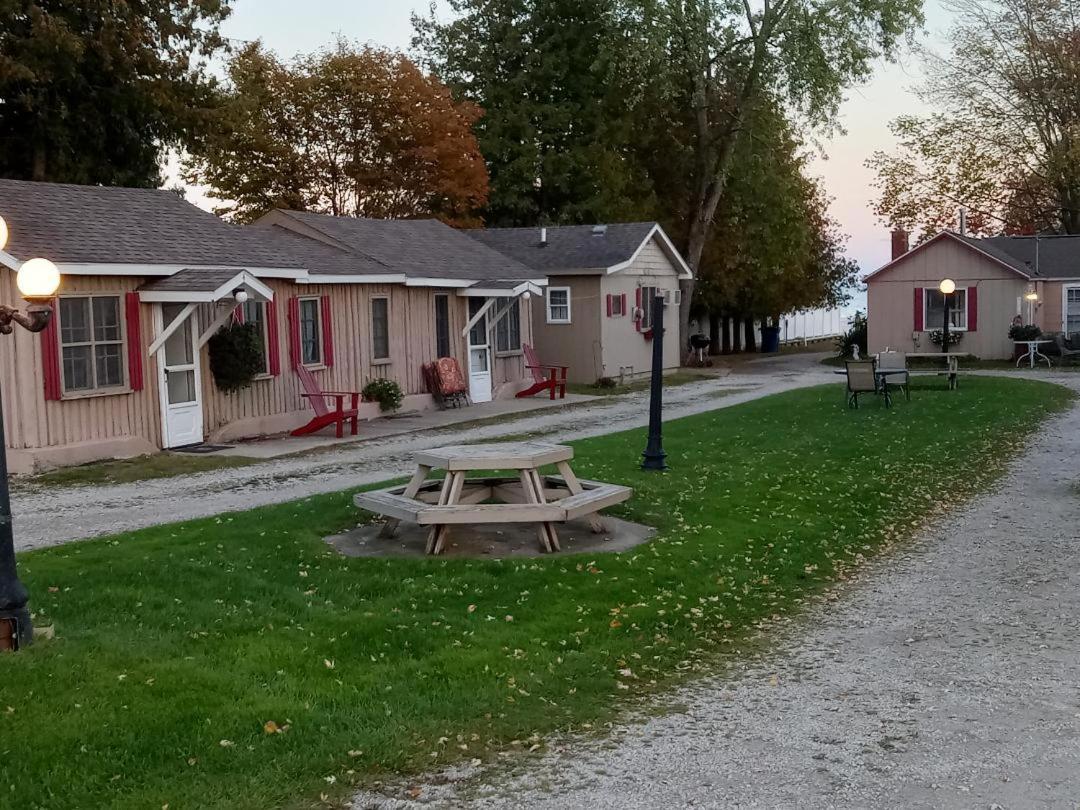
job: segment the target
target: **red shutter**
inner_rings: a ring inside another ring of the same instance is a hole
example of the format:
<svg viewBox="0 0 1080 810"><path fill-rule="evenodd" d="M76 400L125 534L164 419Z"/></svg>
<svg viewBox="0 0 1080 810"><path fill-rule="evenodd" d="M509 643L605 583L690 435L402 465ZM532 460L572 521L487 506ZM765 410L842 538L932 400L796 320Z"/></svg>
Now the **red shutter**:
<svg viewBox="0 0 1080 810"><path fill-rule="evenodd" d="M281 372L279 337L279 333L275 301L271 300L265 303L265 316L266 338L268 346L268 371L273 376L279 376Z"/></svg>
<svg viewBox="0 0 1080 810"><path fill-rule="evenodd" d="M45 400L57 401L62 399L62 386L60 362L58 311L58 299L54 298L49 302L53 309L53 315L47 328L40 333L44 389Z"/></svg>
<svg viewBox="0 0 1080 810"><path fill-rule="evenodd" d="M977 287L969 287L966 294L967 298L966 304L967 308L967 328L969 332L976 332L978 324L978 304Z"/></svg>
<svg viewBox="0 0 1080 810"><path fill-rule="evenodd" d="M289 353L291 366L295 369L301 366L300 326L299 307L299 298L293 297L288 300L288 333Z"/></svg>
<svg viewBox="0 0 1080 810"><path fill-rule="evenodd" d="M232 320L234 324L242 324L245 322L243 309L243 305L237 305L234 309L232 315Z"/></svg>
<svg viewBox="0 0 1080 810"><path fill-rule="evenodd" d="M144 385L143 372L143 353L144 349L141 334L140 297L138 292L128 292L125 296L125 314L127 338L128 366L128 376L129 386L132 391L141 391Z"/></svg>
<svg viewBox="0 0 1080 810"><path fill-rule="evenodd" d="M636 309L641 309L642 303L642 290L639 286L636 291L635 305ZM641 327L643 321L643 317L637 317L635 312L635 327L638 332L642 331Z"/></svg>
<svg viewBox="0 0 1080 810"><path fill-rule="evenodd" d="M331 316L330 296L325 295L321 297L321 322L323 342L323 364L327 367L332 367L334 364L334 357L333 334Z"/></svg>
<svg viewBox="0 0 1080 810"><path fill-rule="evenodd" d="M916 287L914 291L914 331L919 332L924 331L924 290L920 287Z"/></svg>
<svg viewBox="0 0 1080 810"><path fill-rule="evenodd" d="M606 313L609 318L613 316L613 297L611 294L607 294L606 299Z"/></svg>
<svg viewBox="0 0 1080 810"><path fill-rule="evenodd" d="M623 316L625 316L627 312L627 297L625 293L621 293L621 311Z"/></svg>

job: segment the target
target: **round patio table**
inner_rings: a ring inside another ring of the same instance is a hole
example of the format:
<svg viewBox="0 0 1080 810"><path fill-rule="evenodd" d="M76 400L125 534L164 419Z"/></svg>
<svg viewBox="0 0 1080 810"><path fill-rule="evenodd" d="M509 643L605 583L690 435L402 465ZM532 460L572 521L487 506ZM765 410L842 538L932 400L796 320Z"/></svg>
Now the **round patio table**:
<svg viewBox="0 0 1080 810"><path fill-rule="evenodd" d="M1049 369L1051 366L1051 361L1049 357L1044 354L1038 349L1039 345L1054 342L1046 339L1037 339L1035 340L1018 340L1013 342L1018 345L1027 345L1027 352L1019 357L1016 364L1018 368L1024 359L1029 359L1029 368L1034 368L1038 358L1046 361Z"/></svg>

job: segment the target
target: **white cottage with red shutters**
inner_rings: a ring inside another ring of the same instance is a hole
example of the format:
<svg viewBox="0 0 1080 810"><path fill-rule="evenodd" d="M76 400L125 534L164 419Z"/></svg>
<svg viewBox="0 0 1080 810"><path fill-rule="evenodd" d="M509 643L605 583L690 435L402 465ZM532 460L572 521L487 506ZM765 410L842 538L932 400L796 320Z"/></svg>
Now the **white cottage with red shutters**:
<svg viewBox="0 0 1080 810"><path fill-rule="evenodd" d="M374 222L277 211L254 226L233 226L166 191L93 187L0 180L0 212L12 232L6 250L0 253L0 303L21 307L14 274L21 262L38 255L55 262L63 275L51 325L37 336L19 329L0 344L7 451L11 469L17 472L106 458L127 457L173 447L290 431L310 421L312 411L302 395L298 369L311 373L323 390L358 391L372 378L390 378L402 385L407 407L433 407L423 379L422 365L441 356L454 356L469 373L474 401L512 396L532 381L522 362L521 344L532 341L531 307L521 304L526 293L541 298L545 276L435 220ZM264 349L264 369L251 386L231 395L218 389L209 370L206 343L232 317L255 323ZM361 417L376 417L377 406L364 404Z"/></svg>
<svg viewBox="0 0 1080 810"><path fill-rule="evenodd" d="M1015 321L1039 326L1045 334L1060 333L1080 339L1080 236L1010 236L975 238L945 231L909 249L907 233L899 230L893 233L893 260L866 278L868 293L868 342L871 353L890 348L909 352L938 350L931 337L942 330L944 321L944 300L938 286L945 277L954 280L957 290L950 305L950 332L961 337L953 349L984 359L1012 358L1015 347L1007 332Z"/></svg>
<svg viewBox="0 0 1080 810"><path fill-rule="evenodd" d="M663 294L671 305L667 310L668 327L664 336L664 368L668 371L678 369L682 356L677 318L681 280L693 277L690 269L662 228L654 222L585 226L476 230L467 232L479 242L548 276L547 293L533 303L534 340L541 363L569 366L568 379L573 382L592 383L603 377L625 380L646 375L651 371L653 330L648 302L657 293Z"/></svg>

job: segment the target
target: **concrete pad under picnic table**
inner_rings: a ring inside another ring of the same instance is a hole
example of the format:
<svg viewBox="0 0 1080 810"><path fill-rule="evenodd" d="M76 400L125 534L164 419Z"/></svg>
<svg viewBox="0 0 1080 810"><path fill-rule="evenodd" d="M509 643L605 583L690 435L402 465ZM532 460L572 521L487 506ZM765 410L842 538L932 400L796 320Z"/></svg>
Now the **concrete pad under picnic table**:
<svg viewBox="0 0 1080 810"><path fill-rule="evenodd" d="M556 557L571 554L615 553L630 550L649 541L657 531L650 527L608 516L601 516L607 531L597 535L591 531L588 520L581 519L559 524L559 535L562 551L554 554L546 554L538 547L535 524L495 524L455 526L441 556L467 558ZM362 526L345 533L325 538L326 542L345 557L423 557L431 559L425 552L430 527L402 522L394 538L379 538L382 522Z"/></svg>

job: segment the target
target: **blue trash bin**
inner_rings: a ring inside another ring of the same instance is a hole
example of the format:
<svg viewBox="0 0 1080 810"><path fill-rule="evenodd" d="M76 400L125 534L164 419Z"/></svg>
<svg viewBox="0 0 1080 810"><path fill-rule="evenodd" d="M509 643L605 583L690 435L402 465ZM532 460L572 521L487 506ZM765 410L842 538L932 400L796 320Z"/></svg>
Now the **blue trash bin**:
<svg viewBox="0 0 1080 810"><path fill-rule="evenodd" d="M764 326L760 328L761 336L761 349L762 353L775 353L779 352L780 344L780 326Z"/></svg>

